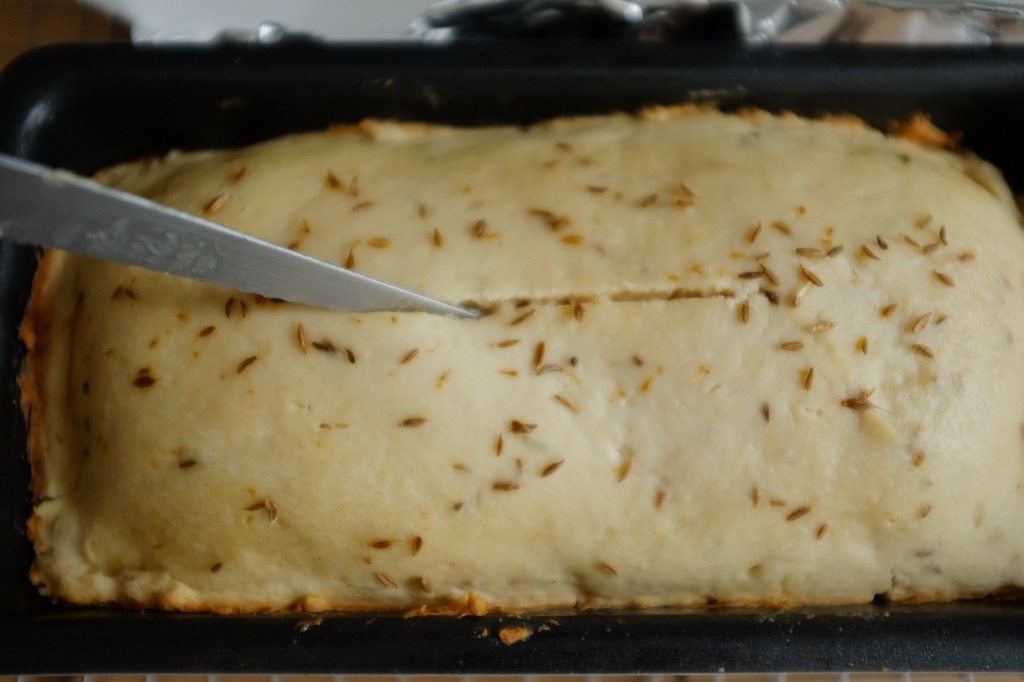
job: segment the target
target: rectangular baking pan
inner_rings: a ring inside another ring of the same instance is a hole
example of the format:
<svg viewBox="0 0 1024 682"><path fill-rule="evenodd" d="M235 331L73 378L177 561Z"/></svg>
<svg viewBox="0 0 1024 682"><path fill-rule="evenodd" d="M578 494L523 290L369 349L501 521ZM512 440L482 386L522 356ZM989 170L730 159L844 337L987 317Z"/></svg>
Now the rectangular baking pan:
<svg viewBox="0 0 1024 682"><path fill-rule="evenodd" d="M171 150L243 145L283 133L376 117L467 125L528 123L559 115L601 113L689 101L713 102L727 109L750 105L811 115L849 111L878 126L924 111L944 128L963 132L964 143L1001 167L1016 190L1024 186L1024 51L1012 49L748 48L729 44L669 45L609 43L473 43L453 47L371 46L326 47L301 42L262 48L142 49L120 46L50 48L25 55L0 75L0 151L88 174L108 164ZM18 348L16 334L35 263L33 250L0 242L0 565L0 674L134 672L474 673L864 671L1024 671L1024 603L992 602L912 606L884 604L780 611L711 609L685 612L576 612L515 617L404 617L394 614L325 615L320 623L301 615L232 617L54 606L37 594L25 578L32 554L23 529L29 505L25 434L14 385ZM495 635L501 628L522 623L536 630L530 639L507 647Z"/></svg>

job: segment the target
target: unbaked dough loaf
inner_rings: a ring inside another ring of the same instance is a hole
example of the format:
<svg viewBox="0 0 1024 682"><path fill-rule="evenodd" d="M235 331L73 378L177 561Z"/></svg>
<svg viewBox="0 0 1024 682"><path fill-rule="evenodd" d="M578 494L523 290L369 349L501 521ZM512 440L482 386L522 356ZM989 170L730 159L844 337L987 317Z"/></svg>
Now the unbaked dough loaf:
<svg viewBox="0 0 1024 682"><path fill-rule="evenodd" d="M36 560L30 576L45 594L64 601L227 612L297 609L488 610L583 606L776 605L979 597L1024 582L1024 235L999 174L972 157L891 138L857 123L683 109L560 121L532 128L455 129L380 123L287 137L242 150L179 154L106 171L103 181L303 252L446 299L486 307L493 313L478 322L421 314L331 312L53 251L44 257L23 331L30 353L21 384L31 423Z"/></svg>

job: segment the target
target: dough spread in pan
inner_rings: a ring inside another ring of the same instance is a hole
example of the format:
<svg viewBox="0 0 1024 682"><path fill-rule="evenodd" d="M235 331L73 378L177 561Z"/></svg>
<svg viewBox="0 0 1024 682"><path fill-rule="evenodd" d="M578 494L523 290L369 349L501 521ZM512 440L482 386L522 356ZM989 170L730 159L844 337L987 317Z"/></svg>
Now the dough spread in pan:
<svg viewBox="0 0 1024 682"><path fill-rule="evenodd" d="M1007 188L994 169L974 157L883 134L848 118L817 121L752 112L736 115L684 108L514 127L464 130L378 122L274 140L244 150L183 153L109 169L101 180L307 254L491 313L479 321L406 313L346 314L281 302L143 270L50 251L43 258L21 335L29 351L20 386L31 419L33 582L55 600L193 611L378 610L473 613L583 606L779 605L977 598L1024 584L1024 237Z"/></svg>

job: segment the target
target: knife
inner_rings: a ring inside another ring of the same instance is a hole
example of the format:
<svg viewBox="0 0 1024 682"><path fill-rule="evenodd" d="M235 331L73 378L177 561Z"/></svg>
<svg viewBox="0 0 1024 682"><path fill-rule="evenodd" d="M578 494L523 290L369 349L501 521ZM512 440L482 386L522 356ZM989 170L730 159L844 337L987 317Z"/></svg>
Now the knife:
<svg viewBox="0 0 1024 682"><path fill-rule="evenodd" d="M66 171L57 170L0 153L0 238L93 256L279 299L349 312L392 311L419 311L475 319L480 313L446 303L261 240L143 198L107 187Z"/></svg>

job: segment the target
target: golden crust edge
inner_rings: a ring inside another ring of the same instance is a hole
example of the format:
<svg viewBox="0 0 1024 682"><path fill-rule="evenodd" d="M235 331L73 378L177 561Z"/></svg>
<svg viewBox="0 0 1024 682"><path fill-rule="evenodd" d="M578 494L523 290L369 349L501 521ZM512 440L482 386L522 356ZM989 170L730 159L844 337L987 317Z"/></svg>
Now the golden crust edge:
<svg viewBox="0 0 1024 682"><path fill-rule="evenodd" d="M718 113L754 122L769 119L815 121L846 131L876 130L890 137L907 141L924 148L958 151L961 137L960 132L948 132L935 125L928 114L920 111L909 115L904 119L890 121L886 129L870 125L859 116L843 112L824 113L818 116L804 116L789 110L770 111L756 106L743 106L731 111L725 111L714 102L700 103L652 104L629 110L618 110L602 114L585 114L561 116L532 123L526 126L526 130L553 130L595 119L633 118L646 121L665 121L712 113ZM289 133L270 138L266 142L297 137L324 135L332 137L358 137L369 140L378 139L389 131L399 130L412 137L429 134L447 134L463 130L472 130L475 126L461 126L386 118L365 118L355 122L329 125L318 130ZM111 171L137 168L144 169L180 152L173 150L163 157L149 156L112 165L97 172L93 178L102 183L109 183L114 177ZM223 152L238 152L240 148L222 148ZM495 125L486 127L507 128L512 125Z"/></svg>
<svg viewBox="0 0 1024 682"><path fill-rule="evenodd" d="M45 490L46 472L44 467L46 414L45 407L45 361L52 344L51 324L54 305L53 288L53 277L59 255L47 249L39 260L33 279L30 297L18 331L18 339L26 350L16 379L20 405L28 430L27 454L32 469L30 487L34 500L38 500ZM30 522L38 523L34 515ZM34 543L36 538L29 535Z"/></svg>
<svg viewBox="0 0 1024 682"><path fill-rule="evenodd" d="M642 602L602 599L585 603L545 602L507 606L489 602L478 594L471 592L462 597L446 599L431 603L385 604L371 601L334 601L318 597L302 597L287 605L263 604L251 602L204 604L183 603L166 594L159 594L143 600L124 598L98 604L90 600L77 601L57 597L56 602L84 606L98 606L135 610L155 610L184 613L212 613L218 615L322 614L349 615L383 614L400 615L406 618L429 617L479 617L493 615L516 617L538 617L576 613L620 611L669 614L675 612L686 613L731 610L783 611L802 608L845 607L866 606L876 602L875 596L851 595L817 599L799 598L781 595L765 600L728 599L718 600L679 600L653 606ZM955 594L939 591L883 599L880 605L913 605L943 603L1018 600L1024 592L1024 588L1009 586L992 591L966 594Z"/></svg>
<svg viewBox="0 0 1024 682"><path fill-rule="evenodd" d="M46 360L52 350L52 324L54 304L55 272L62 257L61 252L46 250L39 259L33 278L31 291L24 315L18 329L18 339L25 350L16 379L20 407L27 426L26 454L31 470L29 487L31 492L33 508L25 526L28 540L33 544L36 555L29 570L29 581L45 596L51 596L51 591L39 563L39 555L46 541L44 523L36 510L47 489L46 449L46 430L48 419L45 374Z"/></svg>

